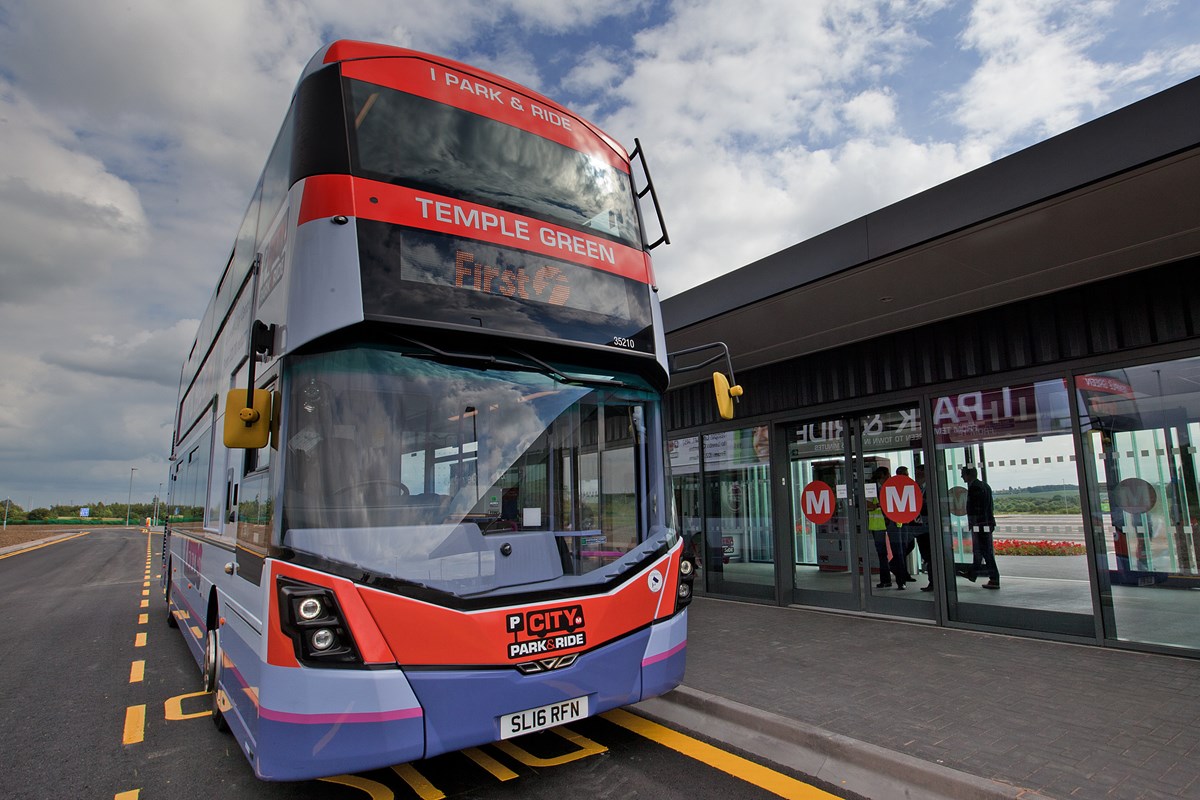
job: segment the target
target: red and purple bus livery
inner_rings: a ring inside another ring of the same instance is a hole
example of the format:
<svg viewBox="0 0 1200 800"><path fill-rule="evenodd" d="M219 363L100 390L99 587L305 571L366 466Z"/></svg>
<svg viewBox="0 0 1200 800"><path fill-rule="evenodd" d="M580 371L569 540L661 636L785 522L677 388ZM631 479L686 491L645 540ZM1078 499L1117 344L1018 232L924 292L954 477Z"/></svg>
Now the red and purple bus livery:
<svg viewBox="0 0 1200 800"><path fill-rule="evenodd" d="M181 628L213 697L213 721L230 729L259 778L288 781L383 767L547 728L669 691L683 676L693 566L672 526L661 402L669 368L639 201L651 188L644 161L560 105L508 81L458 63L388 46L339 41L318 52L303 73L182 373L173 441L164 576L169 624Z"/></svg>

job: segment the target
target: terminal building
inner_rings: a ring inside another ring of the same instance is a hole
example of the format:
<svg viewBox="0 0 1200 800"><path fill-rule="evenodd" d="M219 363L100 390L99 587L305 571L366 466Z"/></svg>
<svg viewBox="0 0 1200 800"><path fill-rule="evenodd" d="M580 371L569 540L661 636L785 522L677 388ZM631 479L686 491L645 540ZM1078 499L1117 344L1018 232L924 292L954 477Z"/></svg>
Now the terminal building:
<svg viewBox="0 0 1200 800"><path fill-rule="evenodd" d="M932 624L1200 657L1200 93L1198 77L663 301L669 351L724 341L732 353L737 382L746 390L731 422L719 418L704 371L679 374L665 402L678 521L702 566L696 592L713 597L889 617ZM972 534L981 495L966 467L992 491L996 576L989 576L986 538Z"/></svg>

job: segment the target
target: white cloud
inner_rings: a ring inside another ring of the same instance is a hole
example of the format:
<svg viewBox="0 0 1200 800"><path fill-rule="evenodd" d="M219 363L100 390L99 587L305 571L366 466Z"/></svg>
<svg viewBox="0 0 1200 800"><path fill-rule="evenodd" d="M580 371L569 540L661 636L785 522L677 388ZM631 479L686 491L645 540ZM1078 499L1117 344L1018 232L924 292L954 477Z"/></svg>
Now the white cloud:
<svg viewBox="0 0 1200 800"><path fill-rule="evenodd" d="M145 247L147 235L145 215L138 196L128 182L108 172L100 161L87 153L81 139L62 124L41 112L27 97L6 82L0 81L0 188L0 306L23 301L70 278L91 282L105 277L117 260L138 254Z"/></svg>
<svg viewBox="0 0 1200 800"><path fill-rule="evenodd" d="M174 390L178 388L181 364L193 341L199 322L195 319L184 319L163 330L137 330L123 340L109 333L97 332L90 335L88 342L65 350L46 352L41 359L47 364L67 369L78 375L110 377L157 384Z"/></svg>
<svg viewBox="0 0 1200 800"><path fill-rule="evenodd" d="M898 75L909 56L925 46L915 27L947 4L861 0L794 3L781 0L753 0L749 2L693 2L676 5L676 15L662 27L639 33L633 56L613 50L591 51L565 85L603 90L620 97L624 106L599 122L624 142L638 135L646 145L674 245L655 251L656 273L666 297L924 188L979 162L975 151L959 154L954 147L913 145L895 130L898 100L885 83Z"/></svg>
<svg viewBox="0 0 1200 800"><path fill-rule="evenodd" d="M891 130L895 124L897 115L894 96L886 90L867 90L849 99L844 105L843 116L850 125L861 133L867 133Z"/></svg>
<svg viewBox="0 0 1200 800"><path fill-rule="evenodd" d="M980 137L996 148L1004 147L1019 137L1041 139L1055 135L1113 107L1113 98L1120 90L1154 76L1161 82L1163 75L1183 77L1200 68L1200 45L1172 45L1150 50L1130 63L1113 56L1106 58L1105 37L1122 35L1116 0L977 0L962 38L964 44L980 53L982 64L956 94L959 122L974 136ZM1174 4L1159 4L1155 7L1143 7L1139 14L1170 12Z"/></svg>

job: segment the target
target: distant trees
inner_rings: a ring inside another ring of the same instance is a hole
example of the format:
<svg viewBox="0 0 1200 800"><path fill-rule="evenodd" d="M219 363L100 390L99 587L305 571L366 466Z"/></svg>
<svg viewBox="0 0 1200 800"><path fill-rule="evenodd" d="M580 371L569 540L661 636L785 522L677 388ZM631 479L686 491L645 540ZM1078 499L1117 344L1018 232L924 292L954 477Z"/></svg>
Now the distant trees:
<svg viewBox="0 0 1200 800"><path fill-rule="evenodd" d="M995 513L1044 515L1061 514L1082 514L1078 485L1044 485L1040 486L1011 488L994 492Z"/></svg>
<svg viewBox="0 0 1200 800"><path fill-rule="evenodd" d="M48 507L38 507L26 511L14 502L9 501L7 521L8 525L26 523L56 522L63 523L85 520L95 523L107 520L124 523L127 515L131 523L144 523L146 518L153 518L155 514L155 506L154 502L144 503L134 503L128 506L124 503L105 503L101 501L79 504L55 504ZM165 515L165 502L160 499L157 511L158 519L162 520ZM87 508L89 512L88 517L84 518L79 515L82 508ZM5 502L0 499L0 507ZM0 509L0 517L5 512Z"/></svg>

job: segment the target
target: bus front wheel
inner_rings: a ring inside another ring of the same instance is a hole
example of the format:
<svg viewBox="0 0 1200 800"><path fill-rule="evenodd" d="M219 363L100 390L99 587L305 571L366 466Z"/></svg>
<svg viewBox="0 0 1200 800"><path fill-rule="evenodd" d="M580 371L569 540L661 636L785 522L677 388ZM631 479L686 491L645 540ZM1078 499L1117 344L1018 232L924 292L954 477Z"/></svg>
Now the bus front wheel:
<svg viewBox="0 0 1200 800"><path fill-rule="evenodd" d="M209 628L206 640L204 670L204 691L211 693L211 719L218 730L227 731L228 727L218 701L222 658L220 644L219 628L215 624Z"/></svg>
<svg viewBox="0 0 1200 800"><path fill-rule="evenodd" d="M169 628L178 628L178 622L172 611L171 604L171 589L172 585L171 578L171 564L168 563L165 582L164 597L166 605L166 622Z"/></svg>

